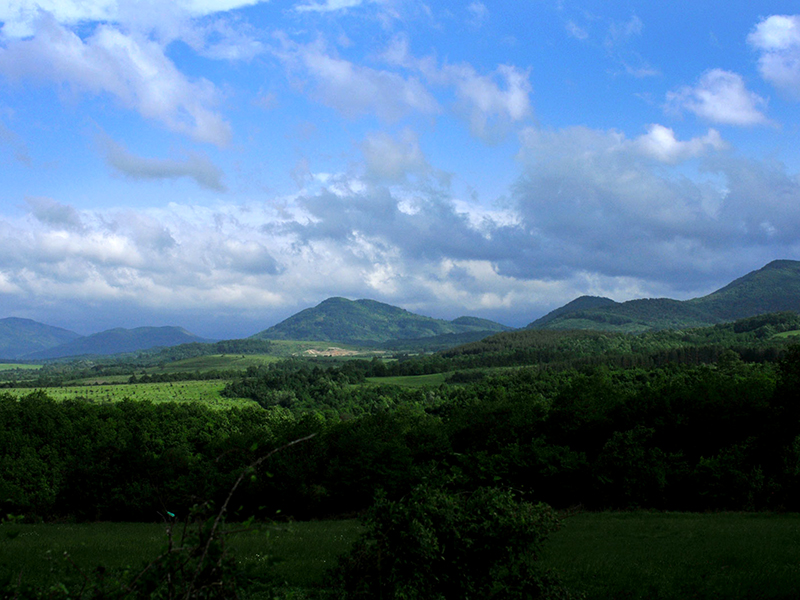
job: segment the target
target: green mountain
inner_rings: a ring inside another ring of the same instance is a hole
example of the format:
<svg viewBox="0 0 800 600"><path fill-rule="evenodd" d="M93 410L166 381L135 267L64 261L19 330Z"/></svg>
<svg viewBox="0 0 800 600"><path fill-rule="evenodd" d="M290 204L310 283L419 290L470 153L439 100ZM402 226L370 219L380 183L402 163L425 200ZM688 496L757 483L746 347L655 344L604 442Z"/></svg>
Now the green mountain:
<svg viewBox="0 0 800 600"><path fill-rule="evenodd" d="M191 333L182 328L173 326L162 327L142 327L131 329L117 328L78 338L52 348L27 355L26 358L37 360L89 355L94 356L119 354L139 351L159 347L169 347L194 342L210 342Z"/></svg>
<svg viewBox="0 0 800 600"><path fill-rule="evenodd" d="M463 317L450 321L417 315L401 308L376 301L365 299L353 301L335 296L326 300L315 307L306 309L253 336L257 339L277 340L327 341L345 344L373 346L394 340L406 340L452 334L483 332L487 335L506 330L510 328L488 320L471 317Z"/></svg>
<svg viewBox="0 0 800 600"><path fill-rule="evenodd" d="M722 288L704 297L681 301L663 298L655 299L640 299L619 303L603 298L582 297L560 308L529 324L525 329L588 329L637 333L650 330L667 329L683 329L718 324L767 313L786 311L800 312L800 261L777 260L734 281Z"/></svg>
<svg viewBox="0 0 800 600"><path fill-rule="evenodd" d="M526 328L541 328L565 314L617 304L614 300L608 298L593 296L582 296L553 311L528 325Z"/></svg>
<svg viewBox="0 0 800 600"><path fill-rule="evenodd" d="M80 338L79 334L68 330L44 324L28 319L9 317L0 320L0 359L7 360L19 359L32 353L43 351Z"/></svg>

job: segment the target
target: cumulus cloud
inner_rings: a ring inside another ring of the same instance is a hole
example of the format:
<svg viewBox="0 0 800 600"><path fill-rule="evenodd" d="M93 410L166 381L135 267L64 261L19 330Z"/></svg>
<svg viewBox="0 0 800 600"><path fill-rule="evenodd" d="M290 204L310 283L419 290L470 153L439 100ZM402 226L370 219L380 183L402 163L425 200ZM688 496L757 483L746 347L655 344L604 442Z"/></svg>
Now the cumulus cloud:
<svg viewBox="0 0 800 600"><path fill-rule="evenodd" d="M658 124L653 124L648 127L648 132L636 139L635 143L643 153L665 163L674 164L695 157L700 156L711 150L721 150L726 149L727 145L716 130L710 128L706 135L686 141L678 141L673 130Z"/></svg>
<svg viewBox="0 0 800 600"><path fill-rule="evenodd" d="M40 222L60 230L69 230L79 232L84 231L84 226L80 215L74 207L60 203L50 198L40 197L30 197L25 200L31 214Z"/></svg>
<svg viewBox="0 0 800 600"><path fill-rule="evenodd" d="M271 201L206 207L178 204L147 210L81 210L49 198L28 198L25 218L0 217L0 283L21 304L25 298L74 305L83 302L157 310L209 311L248 314L257 319L289 307L303 308L332 295L371 297L427 313L475 311L496 318L514 313L523 325L543 309L586 293L620 298L689 293L713 279L722 283L780 256L792 257L800 254L800 179L780 166L735 157L714 130L684 141L667 127L652 125L643 135L629 139L623 133L579 127L549 131L527 127L521 136L520 168L523 172L502 208L483 206L453 197L448 187L426 179L431 169L411 132L392 137L372 133L363 142L364 164L357 175L334 174L305 181L301 194Z"/></svg>
<svg viewBox="0 0 800 600"><path fill-rule="evenodd" d="M746 39L750 45L760 52L759 65L759 70L763 78L778 88L796 98L800 99L800 15L774 15L760 21Z"/></svg>
<svg viewBox="0 0 800 600"><path fill-rule="evenodd" d="M322 41L304 45L296 44L282 37L282 49L277 53L294 74L309 77L315 84L315 94L320 101L349 117L354 117L366 114L375 114L388 121L394 121L411 112L434 114L439 111L438 103L417 78L411 77L406 78L397 73L358 65L330 53Z"/></svg>
<svg viewBox="0 0 800 600"><path fill-rule="evenodd" d="M49 13L60 23L72 26L84 22L124 22L128 24L140 23L149 28L155 27L167 20L178 17L197 18L256 4L264 0L182 0L181 2L157 3L150 0L93 0L89 2L78 0L7 0L0 5L0 22L4 23L2 31L7 37L16 38L28 37L34 34L37 28L37 23L42 13ZM160 10L151 10L156 7Z"/></svg>
<svg viewBox="0 0 800 600"><path fill-rule="evenodd" d="M117 172L133 179L173 179L185 177L192 179L200 186L211 190L223 192L226 188L222 181L223 173L207 156L191 152L185 160L147 158L134 155L121 145L108 138L101 138L100 143L103 148L107 164Z"/></svg>
<svg viewBox="0 0 800 600"><path fill-rule="evenodd" d="M667 109L679 112L687 110L704 119L717 123L748 126L766 124L770 122L761 110L766 107L766 100L753 92L747 90L743 79L739 74L721 69L713 69L703 74L695 87L686 86L667 94Z"/></svg>
<svg viewBox="0 0 800 600"><path fill-rule="evenodd" d="M518 241L521 251L529 260L511 260L500 263L500 272L521 277L560 277L578 270L666 283L674 287L691 286L716 269L731 276L778 256L796 256L798 244L794 233L800 222L800 181L780 166L735 158L717 150L719 139L711 132L703 139L675 143L671 133L652 128L648 134L631 141L619 132L576 127L557 131L525 130L520 158L526 173L515 186L514 197L528 241ZM651 162L654 138L660 152L666 148L666 160L702 147L706 153L700 173L691 178L679 171L665 170Z"/></svg>
<svg viewBox="0 0 800 600"><path fill-rule="evenodd" d="M404 181L410 175L424 176L431 170L418 144L418 140L415 134L409 130L405 130L398 139L392 137L385 133L375 133L368 135L362 144L362 150L367 178L381 181L398 182Z"/></svg>
<svg viewBox="0 0 800 600"><path fill-rule="evenodd" d="M532 90L530 83L530 70L524 70L512 65L500 65L490 74L481 74L469 63L450 64L446 62L441 65L432 57L416 58L409 51L407 38L398 35L383 54L384 60L395 66L404 68L421 74L433 85L449 87L454 90L458 110L468 121L473 134L487 141L495 141L504 136L510 124L522 121L531 116L530 94Z"/></svg>
<svg viewBox="0 0 800 600"><path fill-rule="evenodd" d="M143 117L160 122L170 130L186 134L198 141L226 145L231 137L230 125L213 108L218 99L218 92L212 83L204 79L190 80L177 69L159 44L136 34L126 34L110 26L99 26L86 41L60 24L50 15L41 15L34 38L12 41L0 50L0 73L12 79L34 79L68 85L77 91L93 94L110 94L124 106L138 111Z"/></svg>

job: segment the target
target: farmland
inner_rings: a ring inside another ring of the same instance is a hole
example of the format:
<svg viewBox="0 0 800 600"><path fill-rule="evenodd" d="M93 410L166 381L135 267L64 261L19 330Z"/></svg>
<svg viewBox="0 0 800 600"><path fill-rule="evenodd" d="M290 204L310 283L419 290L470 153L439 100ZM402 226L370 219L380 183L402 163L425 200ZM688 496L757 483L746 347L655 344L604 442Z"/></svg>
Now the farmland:
<svg viewBox="0 0 800 600"><path fill-rule="evenodd" d="M252 401L244 399L224 398L219 394L227 382L220 380L199 380L162 383L137 383L103 384L93 385L89 384L53 387L46 388L46 394L56 401L73 400L82 400L92 403L108 403L121 401L125 399L144 401L156 403L177 402L181 403L196 402L215 408L226 408L251 405ZM3 391L17 397L25 396L31 392L31 388L8 388Z"/></svg>

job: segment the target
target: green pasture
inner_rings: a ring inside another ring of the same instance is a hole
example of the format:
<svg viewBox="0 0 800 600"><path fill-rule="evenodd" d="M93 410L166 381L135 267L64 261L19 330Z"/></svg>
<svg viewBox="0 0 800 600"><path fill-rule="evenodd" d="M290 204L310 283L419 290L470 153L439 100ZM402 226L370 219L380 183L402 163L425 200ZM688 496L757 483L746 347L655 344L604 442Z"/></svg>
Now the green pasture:
<svg viewBox="0 0 800 600"><path fill-rule="evenodd" d="M125 399L148 401L155 403L172 402L198 402L214 407L226 408L249 405L253 401L246 399L223 398L220 393L227 382L220 380L200 380L163 383L154 383L83 385L44 388L47 395L57 401L72 400L84 400L97 403L121 401ZM29 388L8 388L1 391L19 397L26 395L34 391Z"/></svg>
<svg viewBox="0 0 800 600"><path fill-rule="evenodd" d="M779 333L774 335L773 337L778 338L784 338L782 339L800 336L800 330L791 330L793 331L788 331Z"/></svg>
<svg viewBox="0 0 800 600"><path fill-rule="evenodd" d="M542 558L543 566L556 570L570 588L585 595L587 600L614 598L676 600L685 598L786 600L796 598L800 585L800 515L724 513L704 514L632 512L628 513L582 513L565 519L562 528L547 540ZM0 574L42 584L53 583L53 578L76 570L62 558L67 551L71 561L87 571L101 564L107 567L138 566L153 558L166 541L164 525L116 523L19 525L7 523L0 527ZM292 523L266 526L231 538L230 547L237 560L258 580L272 579L289 588L309 588L320 582L325 571L358 535L359 526L355 520Z"/></svg>
<svg viewBox="0 0 800 600"><path fill-rule="evenodd" d="M0 363L0 371L15 370L38 370L42 368L42 365L37 364L7 363Z"/></svg>
<svg viewBox="0 0 800 600"><path fill-rule="evenodd" d="M674 599L687 598L740 600L749 599L797 599L800 588L800 515L724 513L707 514L630 512L626 513L583 513L566 519L561 530L553 535L545 546L544 563L560 572L569 587L586 595L587 600L614 598L639 599Z"/></svg>
<svg viewBox="0 0 800 600"><path fill-rule="evenodd" d="M140 569L160 553L167 543L167 530L164 524L107 523L19 525L6 523L0 526L0 582L7 578L41 586L78 579L81 572L90 573L101 565L109 570ZM285 587L310 587L321 581L326 570L334 564L338 556L347 550L359 533L359 525L353 520L337 520L255 526L251 531L234 534L227 538L228 547L239 563L255 581L270 581ZM173 527L173 540L180 540L182 525Z"/></svg>

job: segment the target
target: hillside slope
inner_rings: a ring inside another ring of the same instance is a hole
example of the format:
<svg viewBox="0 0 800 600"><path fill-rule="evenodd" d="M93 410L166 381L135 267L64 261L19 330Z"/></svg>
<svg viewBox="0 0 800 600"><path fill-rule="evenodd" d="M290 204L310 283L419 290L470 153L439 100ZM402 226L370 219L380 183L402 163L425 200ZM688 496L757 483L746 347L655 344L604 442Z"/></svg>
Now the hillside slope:
<svg viewBox="0 0 800 600"><path fill-rule="evenodd" d="M619 303L611 301L598 302L596 306L588 306L584 296L529 324L525 329L591 329L632 333L662 329L681 329L718 324L762 314L784 311L800 312L800 261L777 260L734 281L720 289L704 297L683 301L662 298L656 299L640 299Z"/></svg>
<svg viewBox="0 0 800 600"><path fill-rule="evenodd" d="M472 317L463 317L450 321L418 315L398 307L368 299L356 300L334 297L326 300L314 307L303 310L272 327L252 336L256 339L322 341L359 345L375 345L394 340L405 340L451 334L478 332L494 333L510 329L498 323Z"/></svg>
<svg viewBox="0 0 800 600"><path fill-rule="evenodd" d="M28 319L9 317L0 320L0 359L9 360L19 359L29 354L46 350L77 339L81 337L78 333L41 323Z"/></svg>

